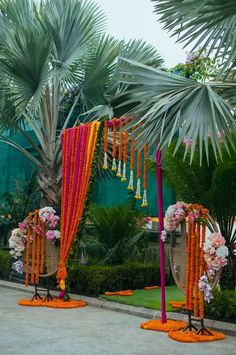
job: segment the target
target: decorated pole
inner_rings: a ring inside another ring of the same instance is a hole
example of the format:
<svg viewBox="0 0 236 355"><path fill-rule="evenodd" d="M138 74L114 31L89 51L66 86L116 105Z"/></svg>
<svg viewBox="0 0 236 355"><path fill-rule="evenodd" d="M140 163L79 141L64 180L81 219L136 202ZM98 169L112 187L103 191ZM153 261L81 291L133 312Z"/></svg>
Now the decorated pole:
<svg viewBox="0 0 236 355"><path fill-rule="evenodd" d="M158 195L158 206L159 228L159 236L160 258L160 266L161 288L161 312L162 316L161 319L162 323L166 323L166 313L165 292L165 260L164 247L164 243L161 237L162 231L164 230L163 209L163 205L162 176L162 172L161 159L162 155L160 150L158 149L155 156L156 158L156 176Z"/></svg>

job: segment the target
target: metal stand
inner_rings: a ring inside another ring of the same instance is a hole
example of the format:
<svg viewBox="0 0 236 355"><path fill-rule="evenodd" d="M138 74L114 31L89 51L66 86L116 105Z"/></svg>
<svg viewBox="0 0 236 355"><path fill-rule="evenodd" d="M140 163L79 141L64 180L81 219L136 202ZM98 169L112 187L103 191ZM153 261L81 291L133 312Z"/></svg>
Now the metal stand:
<svg viewBox="0 0 236 355"><path fill-rule="evenodd" d="M35 284L35 291L34 295L31 300L31 301L40 299L41 301L42 299L43 298L39 295L38 290L38 286L39 285Z"/></svg>
<svg viewBox="0 0 236 355"><path fill-rule="evenodd" d="M184 332L188 330L192 331L194 329L195 331L199 331L198 330L192 323L192 317L191 310L188 310L188 325L183 329L183 333Z"/></svg>
<svg viewBox="0 0 236 355"><path fill-rule="evenodd" d="M203 334L207 333L207 335L213 335L206 327L205 329L204 323L204 319L199 320L201 321L201 327L197 332L197 336L198 334L205 335Z"/></svg>
<svg viewBox="0 0 236 355"><path fill-rule="evenodd" d="M53 301L53 297L51 296L49 288L49 281L47 277L47 293L44 299L44 302L48 301L47 302Z"/></svg>

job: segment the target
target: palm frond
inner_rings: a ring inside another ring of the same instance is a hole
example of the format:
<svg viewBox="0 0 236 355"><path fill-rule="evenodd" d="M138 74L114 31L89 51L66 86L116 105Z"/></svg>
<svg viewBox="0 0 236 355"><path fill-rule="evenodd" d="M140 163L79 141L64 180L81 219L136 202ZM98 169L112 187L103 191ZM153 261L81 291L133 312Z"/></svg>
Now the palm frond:
<svg viewBox="0 0 236 355"><path fill-rule="evenodd" d="M172 74L166 73L156 68L152 68L134 61L123 59L126 65L120 65L119 80L134 87L129 93L131 98L121 105L136 104L129 114L134 115L138 115L138 121L140 134L139 139L139 143L142 147L147 141L150 145L154 145L163 150L168 146L177 134L178 138L176 145L176 151L186 137L191 143L191 161L198 141L200 145L200 162L202 159L202 154L204 147L208 157L208 139L209 137L214 151L215 157L221 156L221 150L218 136L220 131L224 145L228 149L229 144L233 146L231 136L231 132L235 127L235 121L233 113L233 108L217 93L217 89L234 86L235 84L200 83Z"/></svg>
<svg viewBox="0 0 236 355"><path fill-rule="evenodd" d="M63 0L60 1L56 0L46 0L44 7L44 15L42 19L42 25L45 29L46 33L51 33L53 38L54 48L53 54L55 60L54 64L61 72L72 65L76 61L82 58L88 49L92 39L104 28L104 21L105 15L100 9L98 5L91 1Z"/></svg>
<svg viewBox="0 0 236 355"><path fill-rule="evenodd" d="M223 2L220 0L198 0L197 5L195 0L152 0L155 5L155 12L162 17L159 19L165 24L164 28L168 30L173 31L173 35L178 35L178 42L185 42L185 46L194 43L193 49L194 49L201 45L202 50L206 50L208 54L212 53L216 57L220 57L224 63L224 68L235 65L236 55L236 48L235 44L236 32L236 5L234 0L228 0L227 2Z"/></svg>

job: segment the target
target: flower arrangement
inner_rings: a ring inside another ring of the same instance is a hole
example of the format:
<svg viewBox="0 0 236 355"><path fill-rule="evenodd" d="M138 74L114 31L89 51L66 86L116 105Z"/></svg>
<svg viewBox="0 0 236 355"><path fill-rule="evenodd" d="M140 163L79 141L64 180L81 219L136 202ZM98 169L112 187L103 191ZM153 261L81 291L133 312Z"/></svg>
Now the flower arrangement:
<svg viewBox="0 0 236 355"><path fill-rule="evenodd" d="M45 207L39 210L39 219L40 223L36 225L33 225L33 220L27 217L24 221L19 223L19 227L13 230L9 239L10 254L17 260L13 265L13 267L16 271L18 273L22 274L24 269L24 264L21 258L26 247L27 233L28 226L32 226L32 232L33 232L30 236L30 241L33 242L33 235L42 235L42 227L41 223L45 223L46 231L46 238L54 242L58 241L60 238L60 231L56 229L60 218L56 215L56 211L51 207Z"/></svg>
<svg viewBox="0 0 236 355"><path fill-rule="evenodd" d="M214 276L215 272L216 272L227 264L228 249L225 245L225 240L220 233L212 233L206 240L203 247L204 251L204 255L205 261L207 266L208 276Z"/></svg>
<svg viewBox="0 0 236 355"><path fill-rule="evenodd" d="M165 217L164 227L166 232L171 232L176 230L179 226L182 221L184 221L187 215L187 204L183 202L177 202L176 204L172 205L169 206L166 212Z"/></svg>

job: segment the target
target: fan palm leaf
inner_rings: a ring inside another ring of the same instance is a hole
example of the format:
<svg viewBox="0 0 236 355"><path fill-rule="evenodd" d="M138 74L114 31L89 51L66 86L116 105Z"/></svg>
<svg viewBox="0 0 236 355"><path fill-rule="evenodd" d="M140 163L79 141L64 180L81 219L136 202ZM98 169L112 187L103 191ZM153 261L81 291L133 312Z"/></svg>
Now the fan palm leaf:
<svg viewBox="0 0 236 355"><path fill-rule="evenodd" d="M185 46L194 43L193 49L201 46L202 50L206 50L208 54L212 53L216 57L220 58L224 63L224 68L235 66L236 54L236 5L234 0L228 0L227 2L223 2L220 0L198 0L197 5L195 0L151 0L155 5L155 12L161 16L159 20L165 24L164 28L173 31L173 35L178 35L178 42L185 42Z"/></svg>
<svg viewBox="0 0 236 355"><path fill-rule="evenodd" d="M137 105L131 110L130 114L139 116L138 124L140 132L139 141L142 146L147 142L151 145L155 145L162 150L166 148L171 142L174 137L178 134L178 139L176 145L176 151L185 138L192 142L190 159L192 160L196 144L199 142L200 146L200 160L202 160L202 153L204 147L208 158L208 139L209 137L216 157L221 154L221 150L218 135L221 134L226 149L233 144L231 137L231 130L235 128L235 121L233 113L233 108L216 92L222 88L231 87L236 84L210 83L200 83L144 65L130 60L124 59L125 65L120 66L119 80L135 87L130 92L131 97L129 101L124 104L131 103Z"/></svg>

